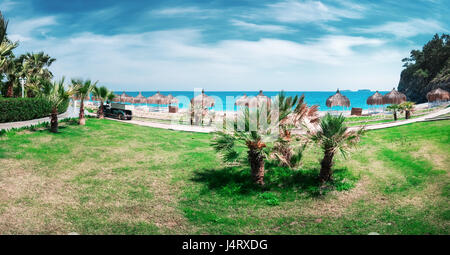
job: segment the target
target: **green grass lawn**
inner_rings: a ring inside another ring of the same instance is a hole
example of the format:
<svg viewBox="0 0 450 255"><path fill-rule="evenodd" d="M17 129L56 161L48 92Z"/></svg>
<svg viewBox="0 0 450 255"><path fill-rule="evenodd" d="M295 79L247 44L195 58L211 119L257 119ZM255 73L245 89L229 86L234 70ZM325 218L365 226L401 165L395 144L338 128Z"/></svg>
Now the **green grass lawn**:
<svg viewBox="0 0 450 255"><path fill-rule="evenodd" d="M301 169L295 170L267 166L266 180L267 186L264 190L251 185L248 167L226 167L210 146L211 134L188 133L150 128L107 120L88 119L85 127L64 123L57 135L44 130L13 132L0 135L0 234L65 234L71 232L86 234L367 234L374 231L383 234L450 234L450 210L449 206L450 188L450 121L441 121L411 124L398 127L367 132L360 144L346 159L338 157L335 167L336 189L319 195L316 178L322 153L311 143Z"/></svg>

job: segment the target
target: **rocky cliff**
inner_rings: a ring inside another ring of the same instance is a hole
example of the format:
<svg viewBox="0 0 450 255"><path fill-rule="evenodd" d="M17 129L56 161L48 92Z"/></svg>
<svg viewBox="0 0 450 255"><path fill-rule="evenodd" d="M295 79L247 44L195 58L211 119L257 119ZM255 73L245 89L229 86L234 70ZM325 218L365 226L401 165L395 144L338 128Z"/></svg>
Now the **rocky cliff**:
<svg viewBox="0 0 450 255"><path fill-rule="evenodd" d="M405 69L402 71L400 81L398 85L398 90L406 95L408 100L418 103L422 103L427 101L426 94L430 91L436 88L441 88L450 92L450 36L445 34L440 37L436 35L424 46L422 50L412 50L410 58L403 59Z"/></svg>

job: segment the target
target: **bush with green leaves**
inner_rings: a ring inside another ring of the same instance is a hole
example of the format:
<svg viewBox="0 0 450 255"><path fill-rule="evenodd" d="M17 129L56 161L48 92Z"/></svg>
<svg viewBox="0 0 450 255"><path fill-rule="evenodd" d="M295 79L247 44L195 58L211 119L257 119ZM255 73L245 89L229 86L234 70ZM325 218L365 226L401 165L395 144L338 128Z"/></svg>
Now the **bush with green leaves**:
<svg viewBox="0 0 450 255"><path fill-rule="evenodd" d="M50 114L52 109L49 101L43 98L0 98L0 123L30 120L39 118L48 117ZM66 102L58 107L58 112L62 113L66 111L70 102Z"/></svg>

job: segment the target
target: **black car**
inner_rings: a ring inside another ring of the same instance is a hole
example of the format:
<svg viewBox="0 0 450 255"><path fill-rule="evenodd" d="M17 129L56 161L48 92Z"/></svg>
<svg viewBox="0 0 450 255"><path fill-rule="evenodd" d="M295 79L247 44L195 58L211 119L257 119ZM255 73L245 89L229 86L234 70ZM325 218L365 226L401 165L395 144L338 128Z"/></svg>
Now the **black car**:
<svg viewBox="0 0 450 255"><path fill-rule="evenodd" d="M129 110L120 109L116 108L112 108L108 105L105 105L104 112L105 116L108 117L112 118L116 118L120 120L131 120L132 118L132 112Z"/></svg>

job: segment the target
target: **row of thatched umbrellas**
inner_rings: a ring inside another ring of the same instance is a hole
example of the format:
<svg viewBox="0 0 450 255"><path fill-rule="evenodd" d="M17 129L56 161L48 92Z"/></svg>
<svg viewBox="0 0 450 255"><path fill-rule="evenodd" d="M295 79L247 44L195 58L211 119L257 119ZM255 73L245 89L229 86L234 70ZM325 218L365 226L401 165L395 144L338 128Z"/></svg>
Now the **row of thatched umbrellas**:
<svg viewBox="0 0 450 255"><path fill-rule="evenodd" d="M174 104L178 103L178 99L177 99L170 94L167 96L163 95L158 91L157 93L147 98L143 96L141 92L135 97L130 96L128 95L124 92L120 95L116 97L113 101L124 103L130 103L137 104L135 103L144 104L150 104L165 105Z"/></svg>
<svg viewBox="0 0 450 255"><path fill-rule="evenodd" d="M367 104L370 105L376 105L395 104L399 104L406 101L406 96L402 93L399 92L394 89L392 91L385 95L381 95L378 91L367 99ZM450 93L440 88L437 88L427 93L426 97L429 102L443 101L447 101L450 100Z"/></svg>
<svg viewBox="0 0 450 255"><path fill-rule="evenodd" d="M394 89L386 94L382 95L377 91L371 96L367 99L366 103L369 105L379 105L394 104L398 104L402 103L406 101L406 95ZM338 88L336 93L328 98L326 102L327 107L341 106L346 107L350 107L350 100L345 96L340 93ZM429 92L426 96L429 102L442 101L446 101L450 100L450 93L442 89L438 88Z"/></svg>
<svg viewBox="0 0 450 255"><path fill-rule="evenodd" d="M378 91L367 99L367 105L375 105L394 104L398 104L406 101L406 96L402 93L395 90L395 87L392 91L383 96ZM328 98L326 102L327 107L332 107L336 106L349 107L350 105L350 100L346 96L342 95L338 89L336 93Z"/></svg>
<svg viewBox="0 0 450 255"><path fill-rule="evenodd" d="M169 94L168 96L163 95L158 91L157 93L147 98L143 96L141 92L135 97L130 96L123 92L120 96L116 96L114 101L119 102L165 105L178 103L178 99ZM392 91L384 95L382 95L377 91L367 99L367 105L375 105L398 104L406 101L406 96L402 93L394 89ZM245 94L234 102L236 106L240 106L259 107L266 104L269 109L271 101L269 97L263 94L262 90L260 90L259 94L253 97L249 97ZM346 96L342 95L338 89L336 93L328 98L326 102L327 107L341 106L346 107L350 107L350 101ZM450 93L442 89L438 88L429 92L426 96L429 102L442 101L446 101L450 100ZM191 103L195 105L200 105L203 107L214 107L215 101L213 97L206 95L203 90L202 93L191 99Z"/></svg>
<svg viewBox="0 0 450 255"><path fill-rule="evenodd" d="M117 96L115 100L119 102L138 103L145 103L152 104L165 105L174 103L178 103L178 99L174 98L172 95L164 96L158 92L154 95L146 98L140 93L135 97L131 97L124 92L119 96ZM241 97L236 100L235 105L240 106L247 106L254 107L263 105L265 103L269 108L271 101L269 97L265 96L261 90L257 96L253 97L249 97L245 94ZM215 101L213 97L206 95L203 90L202 93L198 95L191 99L191 103L195 105L199 105L203 107L214 107Z"/></svg>
<svg viewBox="0 0 450 255"><path fill-rule="evenodd" d="M377 91L371 96L367 99L366 103L369 105L377 105L394 104L398 104L402 103L406 101L406 95L400 92L398 92L395 88L390 92L388 93L383 96Z"/></svg>

